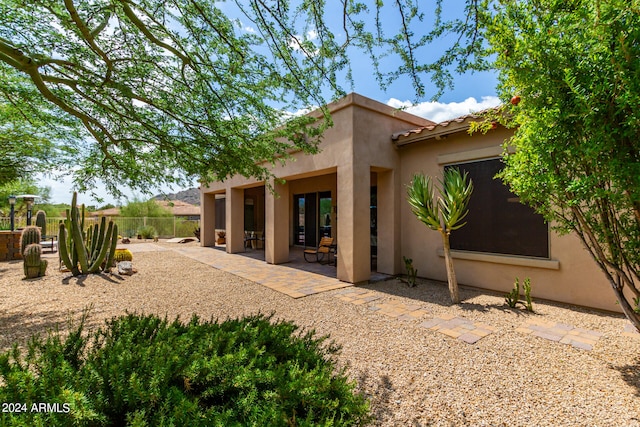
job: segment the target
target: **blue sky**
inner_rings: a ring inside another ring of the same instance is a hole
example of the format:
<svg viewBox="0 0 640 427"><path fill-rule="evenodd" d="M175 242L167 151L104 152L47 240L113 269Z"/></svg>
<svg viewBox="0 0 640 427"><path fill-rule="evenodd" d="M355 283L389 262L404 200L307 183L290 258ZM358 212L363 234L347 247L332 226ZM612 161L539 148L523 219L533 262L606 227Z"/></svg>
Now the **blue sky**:
<svg viewBox="0 0 640 427"><path fill-rule="evenodd" d="M493 72L468 73L464 75L456 75L454 88L445 92L436 103L429 100L436 92L426 76L424 82L427 88L425 98L416 100L415 90L408 78L402 78L396 81L385 90L381 89L373 75L371 61L364 53L354 52L351 57L353 69L353 88L346 81L343 88L348 91L353 91L397 108L406 108L408 112L439 122L497 105L499 101L496 96L497 76ZM51 187L51 201L55 203L68 203L71 198L71 180L54 180L43 176L41 185ZM79 202L89 205L108 203L119 204L127 200L116 200L105 191L104 187L99 185L95 191L105 202L100 203L88 194L79 194ZM397 19L393 10L383 10L382 20L387 26L386 30L389 34L394 31ZM428 58L437 55L446 48L446 41L436 43L418 53ZM450 13L459 13L461 0L445 1ZM250 22L238 14L243 31L253 32ZM162 187L156 192L175 192L183 189ZM136 197L148 198L131 190L125 193L131 198ZM217 3L226 11L233 6L231 2ZM428 18L423 25L429 25ZM386 63L393 65L393 59Z"/></svg>

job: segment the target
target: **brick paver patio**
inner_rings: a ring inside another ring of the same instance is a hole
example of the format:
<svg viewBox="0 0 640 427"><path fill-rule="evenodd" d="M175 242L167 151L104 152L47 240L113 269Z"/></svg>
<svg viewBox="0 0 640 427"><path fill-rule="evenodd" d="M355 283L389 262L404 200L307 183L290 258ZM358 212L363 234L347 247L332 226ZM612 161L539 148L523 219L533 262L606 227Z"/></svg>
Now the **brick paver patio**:
<svg viewBox="0 0 640 427"><path fill-rule="evenodd" d="M214 248L190 246L173 248L174 251L218 269L226 271L274 290L285 294L293 298L299 298L314 294L353 286L353 284L341 281L335 278L335 267L320 265L316 263L312 263L308 266L297 264L293 258L291 266L285 264L275 265L266 263L255 254L259 252L254 250L249 257L237 254L229 254L224 251ZM320 273L320 268L333 272L333 277ZM307 271L302 267L315 269L315 271Z"/></svg>

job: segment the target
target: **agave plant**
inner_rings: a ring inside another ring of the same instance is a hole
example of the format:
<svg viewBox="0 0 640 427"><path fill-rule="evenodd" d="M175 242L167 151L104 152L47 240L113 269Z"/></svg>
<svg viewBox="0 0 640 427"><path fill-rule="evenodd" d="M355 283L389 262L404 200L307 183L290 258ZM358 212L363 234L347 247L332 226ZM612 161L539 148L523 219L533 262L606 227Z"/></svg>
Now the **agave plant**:
<svg viewBox="0 0 640 427"><path fill-rule="evenodd" d="M464 226L467 222L463 222L468 213L468 203L473 189L473 185L466 172L462 174L457 168L445 168L443 180L439 180L440 186L436 193L432 178L423 174L416 174L407 188L408 200L413 212L419 220L432 230L439 231L442 235L449 290L452 303L456 304L460 302L458 287L450 251L449 237L451 232Z"/></svg>

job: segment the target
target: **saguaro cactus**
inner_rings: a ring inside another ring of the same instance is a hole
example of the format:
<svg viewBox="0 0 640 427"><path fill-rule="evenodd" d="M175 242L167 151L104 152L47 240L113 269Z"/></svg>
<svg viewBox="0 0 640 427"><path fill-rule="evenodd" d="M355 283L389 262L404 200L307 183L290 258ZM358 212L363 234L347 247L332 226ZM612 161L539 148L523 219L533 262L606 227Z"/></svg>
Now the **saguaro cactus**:
<svg viewBox="0 0 640 427"><path fill-rule="evenodd" d="M25 249L23 255L23 262L24 272L27 279L37 278L45 275L48 262L41 259L42 247L40 244L29 244Z"/></svg>
<svg viewBox="0 0 640 427"><path fill-rule="evenodd" d="M78 194L74 192L70 211L66 221L60 223L58 239L59 243L59 255L62 262L74 275L95 273L99 271L109 270L112 265L118 236L117 225L110 221L106 225L106 219L102 216L100 225L94 225L85 233L84 228L84 215L80 216L80 212L76 204ZM81 211L84 214L84 204Z"/></svg>
<svg viewBox="0 0 640 427"><path fill-rule="evenodd" d="M41 240L41 233L39 227L35 226L28 226L22 231L21 238L21 245L20 250L23 255L27 247L31 244L40 244Z"/></svg>
<svg viewBox="0 0 640 427"><path fill-rule="evenodd" d="M36 216L35 225L40 228L42 237L47 235L47 227L46 214L44 211L40 210L36 213Z"/></svg>

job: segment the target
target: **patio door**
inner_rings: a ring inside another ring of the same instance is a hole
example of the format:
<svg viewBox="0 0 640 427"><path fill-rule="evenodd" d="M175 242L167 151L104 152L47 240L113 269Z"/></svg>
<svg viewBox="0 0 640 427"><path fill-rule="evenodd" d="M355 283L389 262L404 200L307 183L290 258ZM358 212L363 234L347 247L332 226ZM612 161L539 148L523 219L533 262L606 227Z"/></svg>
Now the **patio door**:
<svg viewBox="0 0 640 427"><path fill-rule="evenodd" d="M331 235L331 192L314 192L294 195L294 244L311 247L318 245L319 237Z"/></svg>

